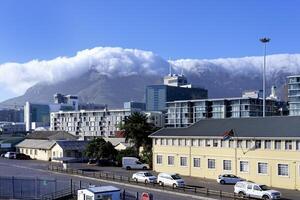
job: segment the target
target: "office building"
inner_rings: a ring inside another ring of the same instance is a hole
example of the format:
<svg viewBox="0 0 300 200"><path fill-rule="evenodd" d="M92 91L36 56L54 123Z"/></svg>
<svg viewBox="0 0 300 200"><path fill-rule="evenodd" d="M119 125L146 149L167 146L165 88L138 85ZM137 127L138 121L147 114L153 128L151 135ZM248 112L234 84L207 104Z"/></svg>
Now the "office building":
<svg viewBox="0 0 300 200"><path fill-rule="evenodd" d="M25 134L26 132L26 130L25 123L17 122L0 122L0 134Z"/></svg>
<svg viewBox="0 0 300 200"><path fill-rule="evenodd" d="M146 92L145 96L146 100L146 110L149 111L166 111L166 102L179 100L198 99L203 99L207 98L208 94L207 95L207 90L202 88L192 87L192 85L188 85L187 82L186 78L182 75L175 75L170 74L164 78L164 85L151 85L146 87Z"/></svg>
<svg viewBox="0 0 300 200"><path fill-rule="evenodd" d="M288 95L289 111L289 115L292 116L300 116L300 75L296 75L292 76L288 76Z"/></svg>
<svg viewBox="0 0 300 200"><path fill-rule="evenodd" d="M153 170L157 172L169 172L176 173L187 176L215 179L221 174L227 173L236 175L248 180L273 187L277 187L300 190L300 116L276 116L275 117L255 118L208 119L201 120L191 126L184 128L163 128L149 136L153 139ZM225 141L223 135L230 132L234 135Z"/></svg>
<svg viewBox="0 0 300 200"><path fill-rule="evenodd" d="M222 118L235 118L254 117L258 117L263 115L263 100L259 97L257 92L244 92L242 97L232 98L206 99L191 100L187 100L167 102L166 126L171 127L185 127L190 125L202 119L211 118L217 119ZM267 98L266 101L266 116L272 116L280 114L280 108L284 109L284 105L276 100L275 99Z"/></svg>
<svg viewBox="0 0 300 200"><path fill-rule="evenodd" d="M78 109L79 103L78 96L74 95L65 95L58 93L57 92L54 96L54 103L56 104L60 104L64 105L65 108L66 108L67 104L68 105L71 107L68 110L78 110L79 108ZM66 110L68 109L64 109L65 110Z"/></svg>
<svg viewBox="0 0 300 200"><path fill-rule="evenodd" d="M135 110L138 112L139 111L145 111L146 107L146 104L143 102L130 101L128 102L124 102L124 109L128 109Z"/></svg>
<svg viewBox="0 0 300 200"><path fill-rule="evenodd" d="M19 109L15 108L16 109L1 109L0 112L0 121L11 122L23 122L24 120L24 113L23 109Z"/></svg>
<svg viewBox="0 0 300 200"><path fill-rule="evenodd" d="M102 110L89 110L71 111L67 111L51 112L51 123L50 130L57 131L67 131L72 134L79 136L86 139L100 136L107 137L111 137L115 135L115 132L120 130L119 126L127 116L128 116L133 112L127 109L113 110L104 109Z"/></svg>
<svg viewBox="0 0 300 200"><path fill-rule="evenodd" d="M24 122L26 126L26 131L31 131L33 123L34 123L35 128L40 127L49 127L50 123L50 106L46 104L36 104L28 102L26 102L24 108Z"/></svg>

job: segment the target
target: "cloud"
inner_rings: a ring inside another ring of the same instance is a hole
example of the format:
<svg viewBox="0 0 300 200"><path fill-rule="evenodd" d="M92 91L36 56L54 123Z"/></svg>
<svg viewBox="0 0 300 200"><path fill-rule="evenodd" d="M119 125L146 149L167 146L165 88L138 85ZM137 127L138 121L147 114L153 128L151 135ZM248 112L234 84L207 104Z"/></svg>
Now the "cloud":
<svg viewBox="0 0 300 200"><path fill-rule="evenodd" d="M0 65L0 84L1 88L19 95L23 94L28 88L40 82L45 82L50 84L55 83L79 76L87 72L91 69L97 70L101 74L109 76L127 76L135 74L162 75L167 74L169 62L175 70L179 72L184 68L184 73L190 74L192 73L201 77L201 74L208 71L215 73L221 72L227 72L233 76L261 76L263 57L258 57L228 58L210 59L212 60L204 59L200 60L194 59L183 59L166 61L152 52L135 49L129 49L106 47L98 47L81 51L72 57L60 57L50 60L35 60L25 63L6 63ZM283 72L287 74L295 74L300 73L300 54L280 54L267 56L267 73L268 77L275 76Z"/></svg>
<svg viewBox="0 0 300 200"><path fill-rule="evenodd" d="M16 94L22 94L30 87L39 82L54 83L82 75L92 68L96 70L101 74L112 76L126 76L136 74L159 74L168 70L168 62L151 52L134 49L129 49L106 47L98 47L96 48L83 50L78 52L74 57L59 57L52 60L45 61L33 60L26 63L7 63L0 65L0 85L8 90L13 92Z"/></svg>

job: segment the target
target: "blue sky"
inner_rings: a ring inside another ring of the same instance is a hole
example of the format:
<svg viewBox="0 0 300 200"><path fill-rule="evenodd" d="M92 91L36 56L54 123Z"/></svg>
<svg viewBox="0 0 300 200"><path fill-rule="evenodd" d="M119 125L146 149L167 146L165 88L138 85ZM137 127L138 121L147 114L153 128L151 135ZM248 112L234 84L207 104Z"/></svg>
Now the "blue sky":
<svg viewBox="0 0 300 200"><path fill-rule="evenodd" d="M128 48L135 48L152 51L165 58L201 58L238 57L262 54L262 45L257 41L259 37L266 35L272 39L269 49L269 53L300 53L300 47L300 1L293 0L287 1L245 0L241 1L235 0L185 0L180 1L158 0L144 1L138 0L100 1L50 0L36 1L2 0L0 4L0 63L11 62L26 62L33 59L51 59L58 56L72 56L79 50L101 46L118 46ZM0 101L12 96L12 93L0 88Z"/></svg>

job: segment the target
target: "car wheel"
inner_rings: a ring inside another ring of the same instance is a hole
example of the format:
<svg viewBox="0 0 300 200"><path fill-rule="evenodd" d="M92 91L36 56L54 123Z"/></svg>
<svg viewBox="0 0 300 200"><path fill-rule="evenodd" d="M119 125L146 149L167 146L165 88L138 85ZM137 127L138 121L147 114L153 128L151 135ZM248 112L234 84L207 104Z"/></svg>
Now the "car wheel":
<svg viewBox="0 0 300 200"><path fill-rule="evenodd" d="M144 166L142 169L145 170L148 168Z"/></svg>
<svg viewBox="0 0 300 200"><path fill-rule="evenodd" d="M136 178L133 179L135 180L133 181L138 182L138 179Z"/></svg>
<svg viewBox="0 0 300 200"><path fill-rule="evenodd" d="M149 182L146 178L145 183L146 184L150 183Z"/></svg>
<svg viewBox="0 0 300 200"><path fill-rule="evenodd" d="M163 182L159 181L159 185L162 186L164 185Z"/></svg>
<svg viewBox="0 0 300 200"><path fill-rule="evenodd" d="M226 181L222 180L221 179L220 184L225 184L225 182Z"/></svg>
<svg viewBox="0 0 300 200"><path fill-rule="evenodd" d="M238 193L238 197L242 198L246 198L244 197L246 196L244 192L242 192L242 191Z"/></svg>
<svg viewBox="0 0 300 200"><path fill-rule="evenodd" d="M269 200L270 199L269 196L265 195L261 198L264 200Z"/></svg>
<svg viewBox="0 0 300 200"><path fill-rule="evenodd" d="M173 186L173 188L177 188L177 184L174 183Z"/></svg>
<svg viewBox="0 0 300 200"><path fill-rule="evenodd" d="M131 170L131 167L127 166L126 169L127 170Z"/></svg>

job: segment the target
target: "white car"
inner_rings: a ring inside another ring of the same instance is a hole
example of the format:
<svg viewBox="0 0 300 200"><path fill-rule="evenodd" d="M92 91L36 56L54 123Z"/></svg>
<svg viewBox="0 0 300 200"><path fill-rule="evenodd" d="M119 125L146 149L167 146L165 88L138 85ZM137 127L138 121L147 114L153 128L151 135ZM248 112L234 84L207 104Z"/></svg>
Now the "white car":
<svg viewBox="0 0 300 200"><path fill-rule="evenodd" d="M16 152L8 152L4 154L4 157L10 159L15 159L16 157Z"/></svg>
<svg viewBox="0 0 300 200"><path fill-rule="evenodd" d="M137 182L152 183L156 183L157 178L149 172L136 172L138 173L134 173L132 176L132 179L136 181Z"/></svg>
<svg viewBox="0 0 300 200"><path fill-rule="evenodd" d="M245 179L243 179L232 174L222 174L224 175L219 175L217 179L217 182L221 184L235 184L240 181L245 181Z"/></svg>
<svg viewBox="0 0 300 200"><path fill-rule="evenodd" d="M172 173L171 174L167 173L161 173L158 175L157 182L158 184L162 186L167 185L167 186L178 187L183 187L185 186L185 182L178 174Z"/></svg>
<svg viewBox="0 0 300 200"><path fill-rule="evenodd" d="M247 197L261 199L266 200L281 199L281 193L278 191L269 189L266 185L262 185L251 182L243 181L239 182L237 182L234 187L234 193L238 194L239 197Z"/></svg>

